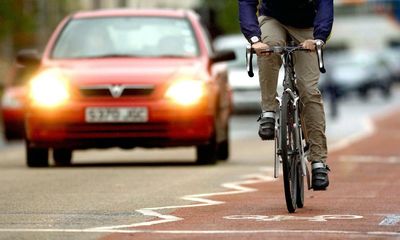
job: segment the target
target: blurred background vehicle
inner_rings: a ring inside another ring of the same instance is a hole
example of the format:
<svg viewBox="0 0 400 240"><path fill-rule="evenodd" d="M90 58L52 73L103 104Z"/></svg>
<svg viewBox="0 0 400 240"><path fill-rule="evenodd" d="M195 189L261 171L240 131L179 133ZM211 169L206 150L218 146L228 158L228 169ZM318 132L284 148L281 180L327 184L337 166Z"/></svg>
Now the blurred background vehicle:
<svg viewBox="0 0 400 240"><path fill-rule="evenodd" d="M258 69L255 63L254 70L255 76L251 79L247 74L245 60L245 50L248 42L242 34L235 34L233 35L227 35L218 37L214 42L214 46L216 50L231 50L235 52L236 60L229 63L228 64L229 83L233 92L233 107L235 112L255 112L260 110L260 89L258 77Z"/></svg>
<svg viewBox="0 0 400 240"><path fill-rule="evenodd" d="M382 56L387 63L391 74L392 80L395 82L400 82L400 47L388 47L381 52Z"/></svg>
<svg viewBox="0 0 400 240"><path fill-rule="evenodd" d="M78 12L62 21L51 37L40 61L35 62L36 57L24 55L25 58L33 60L26 67L39 63L38 72L29 82L28 92L29 100L26 106L26 164L31 167L42 167L48 165L48 153L51 148L55 163L59 165L71 165L73 149L120 147L125 148L144 147L148 148L159 147L196 146L198 164L213 164L218 159L226 160L229 156L229 120L231 105L226 66L217 63L235 59L235 55L232 51L216 52L209 47L211 43L197 15L193 11L167 10L139 10L127 9Z"/></svg>
<svg viewBox="0 0 400 240"><path fill-rule="evenodd" d="M3 90L4 92L1 99L1 105L0 105L5 139L9 141L23 139L25 135L25 125L24 121L25 113L25 106L27 94L26 89L26 85L37 69L37 65L29 59L37 61L38 51L26 50L20 50L14 65L7 75L7 80ZM28 58L23 57L28 55Z"/></svg>
<svg viewBox="0 0 400 240"><path fill-rule="evenodd" d="M347 52L334 55L329 58L329 70L327 74L321 78L320 87L323 92L328 92L335 91L337 97L344 97L355 92L359 96L364 99L368 97L368 94L374 90L378 90L384 98L388 98L391 96L392 78L392 74L385 55L379 52L365 51L360 52Z"/></svg>
<svg viewBox="0 0 400 240"><path fill-rule="evenodd" d="M26 92L24 87L20 83L16 82L10 82L5 85L3 94L1 100L1 109L2 125L5 139L8 141L23 139L25 130L24 125L24 103Z"/></svg>
<svg viewBox="0 0 400 240"><path fill-rule="evenodd" d="M260 104L261 100L258 71L257 60L257 56L254 54L254 77L250 78L247 73L246 68L246 46L249 44L242 34L234 34L230 35L223 35L215 39L214 44L215 49L220 51L229 50L234 51L237 59L228 63L229 83L233 91L233 105L235 113L259 113L261 110ZM277 93L281 94L283 88L282 84L283 80L283 68L281 68L279 75Z"/></svg>

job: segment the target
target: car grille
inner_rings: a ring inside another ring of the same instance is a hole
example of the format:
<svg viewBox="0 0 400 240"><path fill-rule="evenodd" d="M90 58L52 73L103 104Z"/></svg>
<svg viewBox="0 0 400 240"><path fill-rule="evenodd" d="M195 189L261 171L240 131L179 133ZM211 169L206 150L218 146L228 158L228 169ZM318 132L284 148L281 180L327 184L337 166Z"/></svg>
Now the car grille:
<svg viewBox="0 0 400 240"><path fill-rule="evenodd" d="M65 126L65 130L70 133L89 134L93 133L100 134L108 134L112 133L115 134L128 134L149 133L164 133L168 131L168 124L164 123L145 123L125 124L121 123L121 124L116 123L110 124L98 123L100 124L69 124Z"/></svg>
<svg viewBox="0 0 400 240"><path fill-rule="evenodd" d="M151 94L154 90L154 86L150 85L103 85L99 86L89 86L81 87L80 90L81 94L85 97L112 97L114 98L125 97L146 96Z"/></svg>

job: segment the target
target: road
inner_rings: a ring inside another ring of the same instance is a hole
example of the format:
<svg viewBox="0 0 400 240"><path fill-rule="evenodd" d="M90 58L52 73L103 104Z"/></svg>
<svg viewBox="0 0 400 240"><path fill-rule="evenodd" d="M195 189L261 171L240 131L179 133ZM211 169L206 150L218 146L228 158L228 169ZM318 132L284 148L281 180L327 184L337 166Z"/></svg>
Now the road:
<svg viewBox="0 0 400 240"><path fill-rule="evenodd" d="M74 166L66 168L52 166L46 169L29 169L25 167L23 143L3 144L0 150L0 239L205 239L263 239L267 237L306 238L312 237L316 239L326 236L338 239L353 237L400 238L400 197L380 200L379 194L385 194L383 188L396 195L389 183L400 183L392 171L400 169L399 153L392 149L386 153L371 153L361 146L355 156L350 145L371 143L371 118L382 117L400 108L400 91L397 90L394 97L389 102L376 97L366 102L351 98L341 106L339 119L328 119L329 147L333 149L329 159L334 169L331 188L325 193L306 192L306 207L289 216L285 208L280 178L276 181L272 177L273 143L261 142L257 137L256 115L235 116L231 123L232 148L230 161L213 166L198 166L194 165L195 151L189 148L162 150L149 150L137 149L129 151L116 149L81 151L74 153ZM382 176L374 174L372 180L377 181L373 188L382 190L372 191L363 181L352 178L348 171L355 170L360 177L364 177L376 169L388 174ZM367 165L368 169L356 168L363 161L373 161L375 165ZM375 166L377 159L390 164ZM385 221L389 223L386 228L378 225ZM394 137L399 135L399 129L394 129ZM366 201L371 205L361 208ZM378 141L383 144L386 137ZM340 195L336 202L334 197ZM338 153L345 151L344 156ZM349 158L348 164L343 163Z"/></svg>

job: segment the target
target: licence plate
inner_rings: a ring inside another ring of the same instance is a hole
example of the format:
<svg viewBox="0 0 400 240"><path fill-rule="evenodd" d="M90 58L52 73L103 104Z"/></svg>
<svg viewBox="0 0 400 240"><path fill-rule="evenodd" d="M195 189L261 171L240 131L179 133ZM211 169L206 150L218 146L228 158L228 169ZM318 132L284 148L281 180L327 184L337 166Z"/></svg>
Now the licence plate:
<svg viewBox="0 0 400 240"><path fill-rule="evenodd" d="M114 123L135 122L148 122L148 109L144 107L89 107L91 108L86 108L85 113L85 121L89 123Z"/></svg>

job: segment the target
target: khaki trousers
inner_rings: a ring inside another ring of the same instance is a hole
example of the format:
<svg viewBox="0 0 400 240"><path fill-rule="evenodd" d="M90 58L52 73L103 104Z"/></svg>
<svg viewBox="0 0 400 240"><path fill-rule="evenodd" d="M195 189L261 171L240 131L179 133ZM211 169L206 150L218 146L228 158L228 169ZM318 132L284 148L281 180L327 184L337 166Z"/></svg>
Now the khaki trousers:
<svg viewBox="0 0 400 240"><path fill-rule="evenodd" d="M327 158L327 146L325 132L325 116L323 103L321 94L318 88L319 75L318 60L315 52L295 52L294 57L294 64L297 80L297 85L302 105L302 124L306 139L310 147L310 154L308 158L309 161L321 161L325 162ZM270 56L258 57L259 74L259 78L261 90L261 106L263 111L276 111L278 104L276 100L277 92L276 93L279 70L282 64L281 56L272 53ZM313 39L313 29L300 29L286 26L271 17L261 16L258 18L262 34L262 41L270 46L285 45L288 34L295 43L300 43L307 39Z"/></svg>

